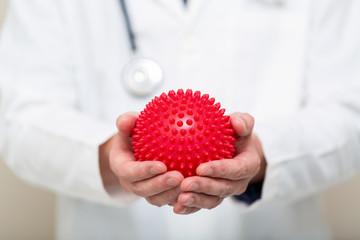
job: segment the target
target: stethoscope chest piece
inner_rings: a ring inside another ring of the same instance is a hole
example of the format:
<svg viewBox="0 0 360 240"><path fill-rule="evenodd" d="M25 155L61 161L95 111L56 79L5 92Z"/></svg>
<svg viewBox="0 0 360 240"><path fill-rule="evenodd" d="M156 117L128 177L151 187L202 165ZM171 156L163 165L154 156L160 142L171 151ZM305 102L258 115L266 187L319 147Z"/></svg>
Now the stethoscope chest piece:
<svg viewBox="0 0 360 240"><path fill-rule="evenodd" d="M160 86L164 79L163 72L159 64L154 61L150 59L141 57L142 58L136 58L132 60L127 64L125 66L123 70L123 74L122 78L125 86L131 93L137 96L144 96L148 95L153 92L156 88Z"/></svg>

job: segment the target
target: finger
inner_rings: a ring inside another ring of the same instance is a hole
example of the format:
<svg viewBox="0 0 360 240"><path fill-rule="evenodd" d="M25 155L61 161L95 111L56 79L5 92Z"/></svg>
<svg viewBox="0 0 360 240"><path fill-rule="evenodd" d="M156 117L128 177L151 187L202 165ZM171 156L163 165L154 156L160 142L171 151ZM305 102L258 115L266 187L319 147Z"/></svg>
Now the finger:
<svg viewBox="0 0 360 240"><path fill-rule="evenodd" d="M243 137L250 136L252 132L254 125L255 122L253 117L250 114L246 113L233 113L232 115L231 113L230 119L231 123L236 135L240 137Z"/></svg>
<svg viewBox="0 0 360 240"><path fill-rule="evenodd" d="M154 177L143 181L136 182L132 184L128 188L130 191L139 196L146 197L152 196L180 186L180 185L184 178L182 174L180 172L176 171L172 171Z"/></svg>
<svg viewBox="0 0 360 240"><path fill-rule="evenodd" d="M167 171L167 168L165 164L159 161L136 161L133 159L128 160L121 160L117 163L112 164L112 169L119 179L130 183L134 183L140 181L152 178ZM118 158L126 158L126 156L122 156Z"/></svg>
<svg viewBox="0 0 360 240"><path fill-rule="evenodd" d="M164 205L175 205L176 202L180 193L178 189L177 188L173 188L171 189L158 194L152 196L146 197L146 200L151 204L160 207Z"/></svg>
<svg viewBox="0 0 360 240"><path fill-rule="evenodd" d="M181 193L178 198L178 203L184 205L182 206L190 207L203 208L208 209L212 209L219 205L223 200L223 198L217 196L213 196L199 193L185 192L186 193Z"/></svg>
<svg viewBox="0 0 360 240"><path fill-rule="evenodd" d="M186 215L194 213L200 210L200 208L188 207L186 207L182 205L177 203L178 204L175 204L173 208L173 212L177 214Z"/></svg>
<svg viewBox="0 0 360 240"><path fill-rule="evenodd" d="M130 112L119 116L116 121L116 125L118 129L120 136L128 137L131 136L133 129L134 128L139 114L135 112Z"/></svg>
<svg viewBox="0 0 360 240"><path fill-rule="evenodd" d="M166 172L167 168L165 164L159 161L136 161L131 148L131 144L125 141L130 137L123 137L119 135L115 135L113 145L110 152L110 166L112 170L119 178L129 182L134 182L142 180L153 177L159 174Z"/></svg>
<svg viewBox="0 0 360 240"><path fill-rule="evenodd" d="M129 137L125 137L121 136L118 134L117 133L114 137L111 149L110 150L110 159L115 159L118 161L128 160L129 161L135 161L134 155L131 143L131 138ZM121 156L124 158L118 159Z"/></svg>
<svg viewBox="0 0 360 240"><path fill-rule="evenodd" d="M180 187L183 192L188 192L203 193L209 195L216 196L224 198L233 195L237 195L243 193L246 189L249 179L246 179L234 181L224 179L220 179L204 177L200 177L196 176L197 177L188 177L181 183Z"/></svg>
<svg viewBox="0 0 360 240"><path fill-rule="evenodd" d="M205 176L215 178L220 178L232 180L239 180L251 177L257 172L260 166L260 159L258 155L255 151L249 151L247 152L243 152L235 156L234 159L227 159L209 162L201 164L196 170L196 173L200 176Z"/></svg>

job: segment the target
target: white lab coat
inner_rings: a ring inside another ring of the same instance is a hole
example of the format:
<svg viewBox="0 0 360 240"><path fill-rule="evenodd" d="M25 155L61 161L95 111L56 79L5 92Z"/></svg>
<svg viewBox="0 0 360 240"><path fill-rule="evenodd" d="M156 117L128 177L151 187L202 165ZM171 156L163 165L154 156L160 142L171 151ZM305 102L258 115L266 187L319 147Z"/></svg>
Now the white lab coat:
<svg viewBox="0 0 360 240"><path fill-rule="evenodd" d="M324 219L320 192L355 175L360 167L360 0L287 0L282 5L273 3L278 1L242 0L209 1L203 0L191 0L188 9L184 8L180 0L132 0L127 2L140 53L159 62L165 71L165 84L147 98L135 98L124 88L120 79L122 68L132 57L122 14L117 0L60 0L46 1L12 0L0 42L0 150L2 158L16 174L30 183L50 189L59 195L57 215L57 239L330 239L330 234ZM236 111L252 113L256 120L255 131L261 139L268 164L261 199L249 206L229 198L213 210L204 210L189 216L174 215L170 207L157 208L119 189L110 196L102 186L98 164L98 146L115 133L115 119L119 114L129 111L140 111L152 97L164 91L180 88L199 90L216 98L229 113Z"/></svg>

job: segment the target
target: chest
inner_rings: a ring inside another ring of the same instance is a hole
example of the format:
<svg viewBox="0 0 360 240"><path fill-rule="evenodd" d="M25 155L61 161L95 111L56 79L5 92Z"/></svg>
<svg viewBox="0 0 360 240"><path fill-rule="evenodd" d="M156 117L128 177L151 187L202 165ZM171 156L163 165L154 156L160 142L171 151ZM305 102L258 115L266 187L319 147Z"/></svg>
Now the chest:
<svg viewBox="0 0 360 240"><path fill-rule="evenodd" d="M309 20L309 1L287 0L284 5L269 4L260 0L232 0L216 1L192 0L186 9L179 0L137 0L127 1L128 9L131 25L136 37L139 54L156 60L162 66L165 76L165 84L156 92L147 98L140 99L134 98L125 90L120 81L122 68L133 57L123 16L117 0L107 1L84 1L81 10L83 20L71 27L81 29L81 33L74 37L74 42L81 50L78 57L87 61L79 60L79 70L89 73L88 76L98 88L99 94L110 102L115 100L128 103L123 110L139 110L137 106L142 106L155 95L170 89L189 88L201 90L213 96L231 111L247 111L262 115L267 115L265 108L273 112L276 107L281 112L293 111L301 100L301 87L303 76Z"/></svg>

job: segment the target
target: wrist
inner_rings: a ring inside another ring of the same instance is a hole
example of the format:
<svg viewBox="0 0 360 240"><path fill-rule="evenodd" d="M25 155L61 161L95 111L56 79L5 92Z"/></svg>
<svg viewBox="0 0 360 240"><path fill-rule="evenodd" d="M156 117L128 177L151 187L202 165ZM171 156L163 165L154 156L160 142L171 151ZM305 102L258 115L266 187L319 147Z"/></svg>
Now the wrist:
<svg viewBox="0 0 360 240"><path fill-rule="evenodd" d="M251 179L250 183L259 183L264 181L267 164L263 151L262 145L260 139L256 136L258 135L253 134L255 147L258 154L260 158L260 168L258 173Z"/></svg>
<svg viewBox="0 0 360 240"><path fill-rule="evenodd" d="M99 146L99 164L100 172L103 184L105 188L106 188L115 184L118 184L118 179L114 172L111 170L109 158L111 149L114 141L115 135L114 135L104 143L103 144Z"/></svg>

